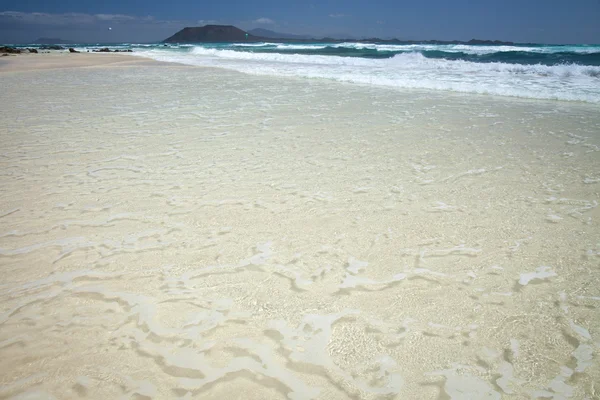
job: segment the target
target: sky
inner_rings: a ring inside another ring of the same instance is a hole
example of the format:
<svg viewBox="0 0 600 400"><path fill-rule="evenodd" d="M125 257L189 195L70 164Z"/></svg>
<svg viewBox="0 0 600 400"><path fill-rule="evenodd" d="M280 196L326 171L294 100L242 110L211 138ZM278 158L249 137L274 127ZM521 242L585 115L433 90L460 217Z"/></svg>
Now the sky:
<svg viewBox="0 0 600 400"><path fill-rule="evenodd" d="M457 40L482 39L542 43L600 43L600 0L370 0L304 0L244 0L212 0L142 0L0 0L0 43L28 43L40 37L50 37L81 42L124 42L141 43L162 41L184 27L211 24L234 25L245 30L261 28L288 33L340 37L374 37L410 40Z"/></svg>

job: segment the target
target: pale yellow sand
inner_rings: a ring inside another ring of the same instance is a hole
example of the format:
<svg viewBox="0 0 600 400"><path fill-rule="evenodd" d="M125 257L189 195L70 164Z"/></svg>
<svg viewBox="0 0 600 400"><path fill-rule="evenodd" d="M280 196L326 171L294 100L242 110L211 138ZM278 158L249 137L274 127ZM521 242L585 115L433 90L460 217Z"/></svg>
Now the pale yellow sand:
<svg viewBox="0 0 600 400"><path fill-rule="evenodd" d="M0 72L19 72L50 69L62 69L86 67L94 67L148 65L151 64L156 65L165 64L159 62L143 58L122 54L106 53L97 54L85 53L72 53L55 51L50 53L24 54L0 57Z"/></svg>
<svg viewBox="0 0 600 400"><path fill-rule="evenodd" d="M532 101L432 92L384 90L324 81L249 76L222 70L160 65L127 55L78 55L11 57L0 70L0 104L0 398L308 399L385 398L408 399L597 398L600 391L600 228L600 115L595 105Z"/></svg>

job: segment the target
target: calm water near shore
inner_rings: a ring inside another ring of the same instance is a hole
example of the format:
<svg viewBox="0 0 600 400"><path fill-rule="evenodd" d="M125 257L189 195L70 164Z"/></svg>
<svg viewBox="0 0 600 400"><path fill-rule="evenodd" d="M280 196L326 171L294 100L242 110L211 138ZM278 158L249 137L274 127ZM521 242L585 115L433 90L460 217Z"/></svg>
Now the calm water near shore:
<svg viewBox="0 0 600 400"><path fill-rule="evenodd" d="M595 399L600 392L600 227L600 114L594 102L540 100L335 82L329 80L266 76L173 64L158 66L101 67L1 73L0 185L0 398L67 398L422 399Z"/></svg>

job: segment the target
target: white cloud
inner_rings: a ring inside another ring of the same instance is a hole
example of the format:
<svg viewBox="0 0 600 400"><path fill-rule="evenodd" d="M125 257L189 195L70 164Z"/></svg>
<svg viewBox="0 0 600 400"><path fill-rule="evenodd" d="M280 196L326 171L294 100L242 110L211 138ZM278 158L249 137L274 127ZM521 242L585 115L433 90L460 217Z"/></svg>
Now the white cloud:
<svg viewBox="0 0 600 400"><path fill-rule="evenodd" d="M92 24L100 22L123 23L137 22L142 23L151 23L155 21L154 17L149 16L143 17L134 16L119 14L97 14L71 13L55 14L34 12L30 13L11 11L0 12L0 18L18 23L39 25L66 26L88 24Z"/></svg>
<svg viewBox="0 0 600 400"><path fill-rule="evenodd" d="M262 17L253 21L254 23L259 24L275 24L275 20L274 22L272 19L264 17Z"/></svg>
<svg viewBox="0 0 600 400"><path fill-rule="evenodd" d="M215 20L198 20L197 23L199 26L210 25L218 25L220 24L219 21Z"/></svg>
<svg viewBox="0 0 600 400"><path fill-rule="evenodd" d="M339 13L335 14L330 14L329 17L334 18L343 18L347 16L347 15L342 13Z"/></svg>
<svg viewBox="0 0 600 400"><path fill-rule="evenodd" d="M136 18L131 16L119 14L96 14L95 16L98 20L105 21L130 21L138 19Z"/></svg>

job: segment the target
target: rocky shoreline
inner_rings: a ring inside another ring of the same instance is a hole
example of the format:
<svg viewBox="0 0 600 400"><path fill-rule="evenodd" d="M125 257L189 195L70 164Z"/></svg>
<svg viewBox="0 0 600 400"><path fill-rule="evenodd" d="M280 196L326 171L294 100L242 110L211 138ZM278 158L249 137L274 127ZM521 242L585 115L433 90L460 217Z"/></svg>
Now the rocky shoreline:
<svg viewBox="0 0 600 400"><path fill-rule="evenodd" d="M0 49L0 54L3 56L13 55L25 53L38 53L38 50L34 48L25 48L21 49L12 47L5 46L1 46Z"/></svg>
<svg viewBox="0 0 600 400"><path fill-rule="evenodd" d="M36 54L40 53L40 50L47 50L41 53L48 53L52 50L68 50L69 53L81 53L81 51L76 50L73 48L66 48L62 46L54 45L50 45L48 46L42 46L37 49L35 48L19 48L7 46L0 46L0 56L6 56L22 54ZM106 47L104 48L91 50L87 50L87 52L117 53L128 52L132 52L132 49L111 49Z"/></svg>

